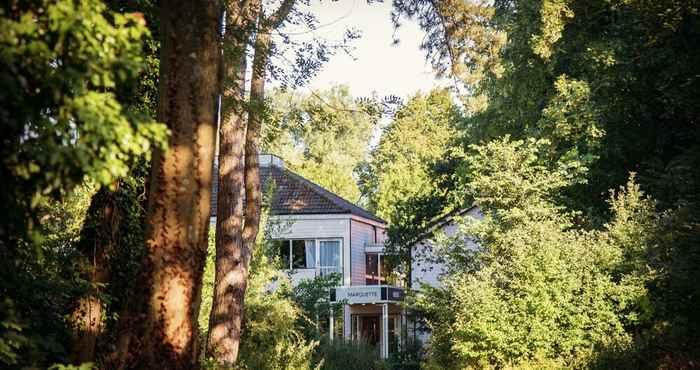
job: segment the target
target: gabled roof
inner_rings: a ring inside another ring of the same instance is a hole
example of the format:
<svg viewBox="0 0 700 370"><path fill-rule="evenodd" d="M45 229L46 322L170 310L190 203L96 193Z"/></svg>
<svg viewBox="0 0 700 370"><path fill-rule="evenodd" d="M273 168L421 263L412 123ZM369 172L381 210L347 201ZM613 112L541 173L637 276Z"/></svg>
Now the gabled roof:
<svg viewBox="0 0 700 370"><path fill-rule="evenodd" d="M276 165L260 166L261 185L264 191L272 182L275 191L271 204L270 214L275 215L331 214L351 214L381 223L387 223L367 210L360 207L303 177L285 168ZM214 181L212 197L212 216L216 216L218 181ZM214 173L218 175L218 167L215 163Z"/></svg>

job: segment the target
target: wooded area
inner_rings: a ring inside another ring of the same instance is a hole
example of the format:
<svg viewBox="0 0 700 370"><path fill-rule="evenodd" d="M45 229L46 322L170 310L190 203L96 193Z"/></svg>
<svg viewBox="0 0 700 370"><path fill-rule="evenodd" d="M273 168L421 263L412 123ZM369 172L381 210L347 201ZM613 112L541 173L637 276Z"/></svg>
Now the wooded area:
<svg viewBox="0 0 700 370"><path fill-rule="evenodd" d="M354 97L345 85L309 92L299 89L360 35L349 29L343 40L297 41L286 25L316 30L321 26L305 0L150 1L90 0L13 0L0 5L0 114L3 124L0 208L0 368L103 369L454 369L481 368L690 369L700 366L699 264L700 255L700 2L692 0L574 0L466 1L392 0L394 27L414 20L426 34L423 40L399 40L419 44L435 73L450 85L400 100L395 97ZM476 204L485 219L458 218L459 237L434 236L439 260L448 267L441 286L408 291L404 309L423 317L432 334L427 344L407 343L393 357L381 361L367 344L328 340L328 290L341 282L333 273L296 285L278 271L281 264L269 237L269 204L273 191L260 184L259 152L281 155L293 171L388 220L391 261L398 272L410 268L411 248L438 219ZM216 224L210 226L212 187L218 181ZM476 241L477 249L463 245L464 237Z"/></svg>

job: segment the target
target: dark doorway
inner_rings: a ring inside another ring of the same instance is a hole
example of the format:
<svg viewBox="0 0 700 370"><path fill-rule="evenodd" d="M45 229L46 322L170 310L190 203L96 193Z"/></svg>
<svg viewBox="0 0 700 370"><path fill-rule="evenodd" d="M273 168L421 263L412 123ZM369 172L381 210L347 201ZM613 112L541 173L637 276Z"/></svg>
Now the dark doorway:
<svg viewBox="0 0 700 370"><path fill-rule="evenodd" d="M360 324L360 337L365 340L366 340L368 344L375 346L379 345L380 337L380 321L379 316L359 316Z"/></svg>

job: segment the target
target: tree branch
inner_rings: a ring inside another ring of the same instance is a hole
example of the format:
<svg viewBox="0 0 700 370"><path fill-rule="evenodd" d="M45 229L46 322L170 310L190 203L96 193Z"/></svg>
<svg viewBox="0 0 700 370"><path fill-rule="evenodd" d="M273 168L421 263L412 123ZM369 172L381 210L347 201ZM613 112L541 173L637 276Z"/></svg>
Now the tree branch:
<svg viewBox="0 0 700 370"><path fill-rule="evenodd" d="M267 31L277 29L286 19L288 15L291 11L297 0L284 0L276 12L262 22L267 26Z"/></svg>

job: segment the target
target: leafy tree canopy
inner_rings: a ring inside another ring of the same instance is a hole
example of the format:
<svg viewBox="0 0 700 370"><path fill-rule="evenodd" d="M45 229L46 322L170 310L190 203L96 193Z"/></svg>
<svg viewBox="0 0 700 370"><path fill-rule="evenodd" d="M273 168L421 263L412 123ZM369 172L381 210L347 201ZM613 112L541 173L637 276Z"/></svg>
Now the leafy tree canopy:
<svg viewBox="0 0 700 370"><path fill-rule="evenodd" d="M21 235L30 224L31 211L43 196L57 196L79 184L87 176L101 185L106 185L127 174L132 158L148 153L153 144L162 145L167 130L143 112L122 105L129 86L135 84L143 68L142 41L149 35L144 23L138 16L109 12L101 1L92 0L53 2L8 2L0 10L1 82L4 87L0 93L0 111L5 131L2 148L2 207L9 211L3 213L0 232L3 241L11 235Z"/></svg>
<svg viewBox="0 0 700 370"><path fill-rule="evenodd" d="M277 91L273 92L269 102L272 109L263 129L263 146L262 151L278 155L284 159L287 166L307 178L351 201L356 203L360 201L360 193L354 173L355 169L366 157L370 141L374 133L380 113L375 104L367 101L354 100L346 86L337 86L325 91L306 95Z"/></svg>

